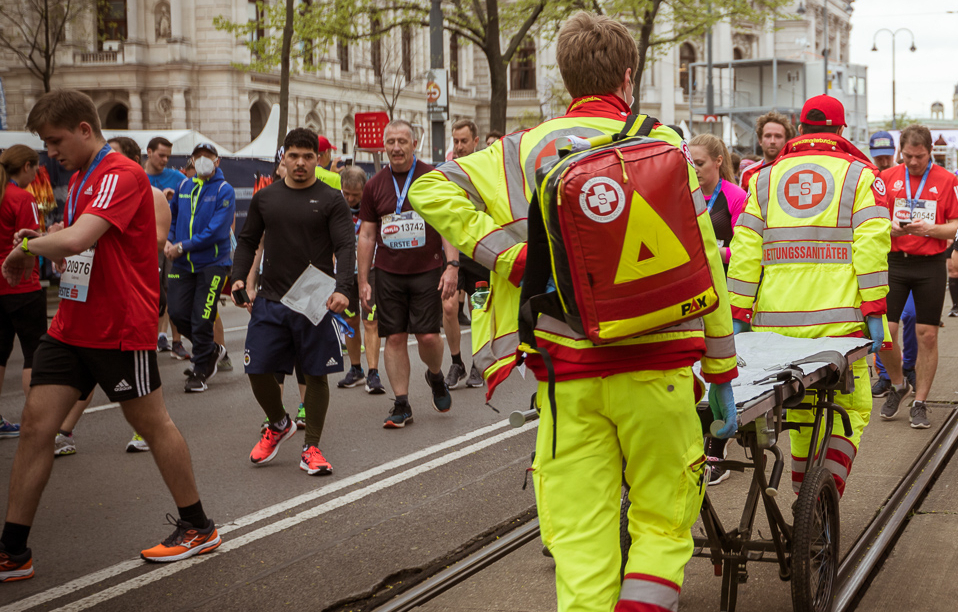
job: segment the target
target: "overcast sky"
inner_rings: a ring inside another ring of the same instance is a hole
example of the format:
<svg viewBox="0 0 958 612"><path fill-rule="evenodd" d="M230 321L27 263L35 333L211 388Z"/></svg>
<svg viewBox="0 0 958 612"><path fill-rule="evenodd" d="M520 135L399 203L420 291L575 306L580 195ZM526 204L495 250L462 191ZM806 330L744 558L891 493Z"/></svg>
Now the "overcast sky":
<svg viewBox="0 0 958 612"><path fill-rule="evenodd" d="M850 57L851 63L868 65L868 120L890 119L892 112L891 79L891 35L886 32L879 34L877 40L878 52L871 52L875 33L882 28L892 29L907 28L914 32L916 51L910 53L911 37L908 32L900 32L897 37L896 50L897 113L905 112L912 117L929 117L932 102L939 101L945 103L945 118L953 119L952 100L958 79L958 0L856 0L851 20Z"/></svg>

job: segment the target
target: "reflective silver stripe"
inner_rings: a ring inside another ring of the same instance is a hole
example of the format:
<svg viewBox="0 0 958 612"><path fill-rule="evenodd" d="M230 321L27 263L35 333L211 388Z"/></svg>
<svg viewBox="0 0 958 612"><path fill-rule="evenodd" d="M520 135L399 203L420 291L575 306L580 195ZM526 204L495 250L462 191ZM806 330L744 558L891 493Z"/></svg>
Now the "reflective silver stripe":
<svg viewBox="0 0 958 612"><path fill-rule="evenodd" d="M785 241L814 241L851 242L853 238L853 231L846 227L804 227L788 227L766 228L763 235L763 242L766 244Z"/></svg>
<svg viewBox="0 0 958 612"><path fill-rule="evenodd" d="M843 323L859 323L864 321L860 308L842 307L830 309L804 312L800 311L792 312L758 312L753 316L752 325L756 327L796 327Z"/></svg>
<svg viewBox="0 0 958 612"><path fill-rule="evenodd" d="M557 335L575 340L583 340L587 337L579 333L572 329L569 325L564 322L547 315L540 315L535 327L536 330Z"/></svg>
<svg viewBox="0 0 958 612"><path fill-rule="evenodd" d="M804 473L806 469L807 461L805 458L797 458L793 455L791 461L792 483L792 489L797 494L800 490L803 481Z"/></svg>
<svg viewBox="0 0 958 612"><path fill-rule="evenodd" d="M842 481L846 481L850 471L842 464L834 460L826 459L823 464L825 468L829 470L833 476L840 478Z"/></svg>
<svg viewBox="0 0 958 612"><path fill-rule="evenodd" d="M677 612L679 605L679 593L677 589L666 585L644 580L626 578L623 582L620 594L619 601L632 601L654 605L673 612Z"/></svg>
<svg viewBox="0 0 958 612"><path fill-rule="evenodd" d="M516 238L509 233L501 229L497 229L486 236L476 244L472 259L489 269L494 271L497 258L502 253L520 243Z"/></svg>
<svg viewBox="0 0 958 612"><path fill-rule="evenodd" d="M474 361L481 372L483 372L500 360L511 355L514 355L519 343L519 337L518 332L513 332L495 339L481 348L474 356Z"/></svg>
<svg viewBox="0 0 958 612"><path fill-rule="evenodd" d="M525 191L520 154L520 143L524 132L508 135L502 139L503 157L503 164L508 196L510 201L511 214L514 219L525 219L528 215L528 202ZM530 186L530 193L535 191L534 181Z"/></svg>
<svg viewBox="0 0 958 612"><path fill-rule="evenodd" d="M857 187L863 172L866 168L865 164L859 161L855 161L850 166L846 174L839 202L839 212L837 222L837 227L851 227Z"/></svg>
<svg viewBox="0 0 958 612"><path fill-rule="evenodd" d="M759 287L759 283L744 281L729 277L727 280L727 287L730 292L749 297L755 297L756 294Z"/></svg>
<svg viewBox="0 0 958 612"><path fill-rule="evenodd" d="M866 207L854 213L852 221L852 226L856 228L865 222L872 219L881 219L890 220L888 209L882 206L875 205Z"/></svg>
<svg viewBox="0 0 958 612"><path fill-rule="evenodd" d="M866 289L884 286L888 284L888 271L882 271L865 274L857 275L859 289Z"/></svg>
<svg viewBox="0 0 958 612"><path fill-rule="evenodd" d="M733 335L721 337L710 337L706 335L705 340L706 350L705 357L716 359L724 359L734 357L736 353L735 344Z"/></svg>
<svg viewBox="0 0 958 612"><path fill-rule="evenodd" d="M696 215L700 215L708 212L708 206L701 192L701 189L697 189L692 193L692 197L695 209Z"/></svg>
<svg viewBox="0 0 958 612"><path fill-rule="evenodd" d="M704 319L700 317L700 318L693 319L659 331L658 333L682 332L689 331L704 331L705 328Z"/></svg>
<svg viewBox="0 0 958 612"><path fill-rule="evenodd" d="M444 164L438 170L451 182L464 190L477 210L482 212L486 210L486 206L484 201L481 197L465 171L455 161L451 161Z"/></svg>
<svg viewBox="0 0 958 612"><path fill-rule="evenodd" d="M845 242L834 243L826 242L777 242L770 245L763 245L762 266L791 263L827 263L852 264L852 248L851 243Z"/></svg>
<svg viewBox="0 0 958 612"><path fill-rule="evenodd" d="M745 227L752 230L758 234L763 235L765 228L765 222L749 213L744 212L740 214L736 227Z"/></svg>
<svg viewBox="0 0 958 612"><path fill-rule="evenodd" d="M857 450L852 442L842 437L833 435L830 439L828 450L834 450L848 457L853 462L857 454Z"/></svg>
<svg viewBox="0 0 958 612"><path fill-rule="evenodd" d="M768 213L770 186L770 177L772 170L772 166L767 166L759 172L756 187L756 196L758 200L763 219L768 219Z"/></svg>

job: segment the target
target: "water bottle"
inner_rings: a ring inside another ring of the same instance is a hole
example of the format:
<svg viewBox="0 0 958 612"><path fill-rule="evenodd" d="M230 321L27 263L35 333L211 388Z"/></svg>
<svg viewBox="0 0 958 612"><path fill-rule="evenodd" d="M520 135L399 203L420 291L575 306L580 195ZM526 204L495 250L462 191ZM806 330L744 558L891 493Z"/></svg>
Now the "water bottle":
<svg viewBox="0 0 958 612"><path fill-rule="evenodd" d="M471 297L471 306L473 310L480 310L484 308L490 292L487 282L483 281L477 282L475 291Z"/></svg>

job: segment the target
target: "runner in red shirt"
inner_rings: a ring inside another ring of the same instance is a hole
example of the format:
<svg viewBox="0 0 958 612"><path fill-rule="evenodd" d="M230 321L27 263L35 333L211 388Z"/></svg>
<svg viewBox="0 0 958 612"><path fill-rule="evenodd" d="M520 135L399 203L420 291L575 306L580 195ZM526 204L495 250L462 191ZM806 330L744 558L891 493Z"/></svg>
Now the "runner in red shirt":
<svg viewBox="0 0 958 612"><path fill-rule="evenodd" d="M15 238L22 241L7 257L2 266L3 277L14 287L31 273L37 254L66 265L60 284L61 303L48 335L44 335L36 352L31 387L24 410L24 425L11 473L7 515L0 541L0 582L33 577L32 553L25 543L54 460L53 443L58 428L76 400L87 397L98 383L112 401L119 403L127 420L145 439L180 511L173 534L160 544L141 553L143 560L158 562L176 561L215 549L221 542L213 521L206 517L196 489L187 445L167 413L160 386L155 347L155 327L158 314L155 220L151 188L144 172L137 164L110 149L102 136L96 108L89 96L74 90L58 90L42 95L31 111L26 125L46 142L48 155L76 174L71 179L65 214L65 229L40 238L36 231L21 229Z"/></svg>
<svg viewBox="0 0 958 612"><path fill-rule="evenodd" d="M893 345L891 350L882 352L881 357L893 385L881 410L881 418L888 420L894 418L902 406L906 406L913 393L915 400L909 414L912 428L930 428L925 403L936 372L938 360L937 337L945 295L946 255L949 239L953 239L958 228L958 179L931 159L932 139L930 131L925 126L913 125L907 127L900 135L901 151L904 163L882 173L881 178L888 192L887 202L892 218L892 245L888 260L889 278L889 292L887 298L888 319ZM916 389L903 379L897 326L910 291L915 302L918 343L918 356L916 368Z"/></svg>

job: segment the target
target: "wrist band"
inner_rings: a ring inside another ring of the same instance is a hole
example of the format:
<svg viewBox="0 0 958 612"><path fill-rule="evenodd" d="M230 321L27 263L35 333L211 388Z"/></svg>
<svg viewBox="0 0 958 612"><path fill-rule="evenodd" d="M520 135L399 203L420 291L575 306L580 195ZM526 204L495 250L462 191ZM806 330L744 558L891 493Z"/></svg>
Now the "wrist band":
<svg viewBox="0 0 958 612"><path fill-rule="evenodd" d="M32 256L36 256L29 250L28 245L28 243L29 237L24 237L22 241L20 246L21 250L25 252L26 254Z"/></svg>

